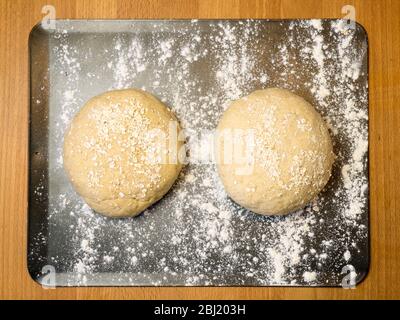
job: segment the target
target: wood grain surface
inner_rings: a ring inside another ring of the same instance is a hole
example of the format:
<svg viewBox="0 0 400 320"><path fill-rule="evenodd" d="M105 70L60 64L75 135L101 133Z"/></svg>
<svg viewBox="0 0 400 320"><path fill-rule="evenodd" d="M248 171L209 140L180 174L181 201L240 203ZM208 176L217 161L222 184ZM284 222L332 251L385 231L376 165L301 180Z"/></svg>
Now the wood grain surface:
<svg viewBox="0 0 400 320"><path fill-rule="evenodd" d="M357 1L343 0L159 0L133 0L129 1L115 0L0 0L0 298L61 299L239 299L282 299L303 298L307 299L400 298L400 232L400 184L397 180L400 174L399 166L400 94L400 0L361 0ZM164 18L331 18L344 17L340 9L347 4L354 5L356 12L356 20L366 28L369 37L370 55L370 173L371 263L369 275L355 290L336 288L231 288L227 287L215 288L194 287L196 288L77 288L43 289L31 279L27 271L27 178L28 114L28 35L32 27L43 18L41 10L46 3L56 7L56 18L67 18L107 19Z"/></svg>

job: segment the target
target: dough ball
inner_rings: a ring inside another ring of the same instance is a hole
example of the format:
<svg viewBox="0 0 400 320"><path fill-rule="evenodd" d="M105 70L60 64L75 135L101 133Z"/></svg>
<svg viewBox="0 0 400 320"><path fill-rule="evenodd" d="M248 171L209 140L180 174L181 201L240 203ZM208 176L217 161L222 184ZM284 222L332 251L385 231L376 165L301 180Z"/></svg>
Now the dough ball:
<svg viewBox="0 0 400 320"><path fill-rule="evenodd" d="M177 120L168 108L153 96L143 91L131 89L106 92L89 100L74 118L65 136L64 143L64 165L67 173L76 191L82 196L89 206L99 213L112 217L124 217L137 215L162 197L171 187L177 178L182 166L178 159L179 151L184 143L177 140L177 133L180 129Z"/></svg>
<svg viewBox="0 0 400 320"><path fill-rule="evenodd" d="M329 179L334 158L331 139L327 127L318 112L305 100L287 90L276 88L254 91L248 96L232 102L223 115L218 126L217 155L218 171L226 191L233 200L242 206L254 212L265 215L277 215L286 214L301 208L314 199L326 184Z"/></svg>

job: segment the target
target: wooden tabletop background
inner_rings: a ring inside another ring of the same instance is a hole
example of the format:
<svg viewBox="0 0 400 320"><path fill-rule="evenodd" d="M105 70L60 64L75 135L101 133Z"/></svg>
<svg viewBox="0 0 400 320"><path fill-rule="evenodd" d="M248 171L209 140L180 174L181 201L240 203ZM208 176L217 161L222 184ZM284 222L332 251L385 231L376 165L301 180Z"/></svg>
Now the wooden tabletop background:
<svg viewBox="0 0 400 320"><path fill-rule="evenodd" d="M400 184L397 180L400 175L399 161L400 97L400 0L314 0L133 0L129 1L115 0L0 0L0 298L69 299L226 299L285 299L296 298L319 299L384 298L400 298ZM342 7L348 3L356 8L356 20L366 28L369 38L370 62L370 146L370 189L371 263L369 275L356 289L328 288L231 288L227 287L215 288L196 287L192 288L77 288L43 289L30 278L27 269L27 211L28 79L28 35L32 27L44 17L40 10L48 3L56 8L56 18L84 19L188 18L343 18Z"/></svg>

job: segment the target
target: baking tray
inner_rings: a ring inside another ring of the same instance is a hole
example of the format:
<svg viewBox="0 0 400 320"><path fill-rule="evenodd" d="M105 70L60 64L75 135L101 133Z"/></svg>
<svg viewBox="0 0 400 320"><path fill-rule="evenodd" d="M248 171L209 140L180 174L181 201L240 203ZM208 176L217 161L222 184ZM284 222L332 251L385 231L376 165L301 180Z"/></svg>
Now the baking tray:
<svg viewBox="0 0 400 320"><path fill-rule="evenodd" d="M68 286L339 286L348 283L358 283L366 276L369 266L368 97L368 45L366 31L359 25L339 20L57 20L52 30L37 24L32 30L29 38L30 72L30 122L28 236L28 270L34 280L45 285ZM322 194L303 210L281 217L263 217L247 211L234 203L224 193L213 164L195 156L199 141L207 141L207 135L216 125L228 101L265 87L284 87L302 96L314 105L327 122L333 139L336 158L331 179ZM174 111L189 135L188 145L194 159L184 169L177 182L166 196L138 217L125 219L110 219L94 213L73 190L63 170L62 159L63 134L73 116L88 99L107 90L130 87L142 88L157 96Z"/></svg>

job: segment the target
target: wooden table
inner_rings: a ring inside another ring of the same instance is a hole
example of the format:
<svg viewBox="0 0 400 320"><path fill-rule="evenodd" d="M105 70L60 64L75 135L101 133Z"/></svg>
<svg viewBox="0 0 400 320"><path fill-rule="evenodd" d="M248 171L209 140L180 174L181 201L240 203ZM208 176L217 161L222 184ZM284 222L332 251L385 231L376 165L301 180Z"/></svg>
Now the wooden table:
<svg viewBox="0 0 400 320"><path fill-rule="evenodd" d="M107 299L111 298L142 299L191 299L279 299L302 298L312 299L385 298L400 298L400 233L400 183L396 181L400 174L399 150L400 108L400 0L363 0L356 1L342 0L173 0L31 0L0 0L0 249L0 298L75 299ZM370 272L366 280L353 290L337 288L141 288L63 288L52 290L43 289L31 279L27 271L26 253L27 237L27 169L28 107L28 35L32 27L43 18L41 10L46 3L56 7L56 18L115 19L156 18L331 18L344 17L340 9L348 3L356 8L356 19L365 27L369 35L370 55L370 165L371 245L372 252Z"/></svg>

